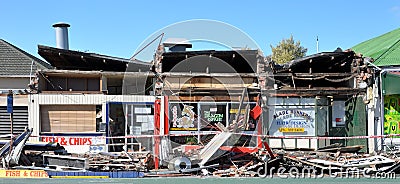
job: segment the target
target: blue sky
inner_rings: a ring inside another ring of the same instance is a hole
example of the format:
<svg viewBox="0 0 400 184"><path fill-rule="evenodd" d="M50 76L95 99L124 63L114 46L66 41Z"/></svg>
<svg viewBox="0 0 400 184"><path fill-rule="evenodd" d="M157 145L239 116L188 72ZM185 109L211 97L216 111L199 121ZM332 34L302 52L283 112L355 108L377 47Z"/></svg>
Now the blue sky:
<svg viewBox="0 0 400 184"><path fill-rule="evenodd" d="M73 0L65 1L43 0L39 1L1 0L0 5L0 37L37 57L37 44L55 47L55 32L51 25L57 22L66 22L70 24L69 35L70 50L74 50L91 52L118 57L128 58L132 56L139 47L158 34L161 29L178 22L196 19L208 19L226 23L240 30L251 39L255 41L259 48L267 55L271 54L270 44L275 45L284 38L293 36L295 40L299 40L304 47L308 48L307 55L316 53L316 37L319 36L319 51L332 51L338 47L347 49L357 44L395 29L399 27L400 19L400 0L371 1L355 0L350 1L342 0L329 1L307 0L298 1L294 0L264 1L220 1L212 0L190 1L177 1L173 0L165 1L105 1L101 0L93 1L83 1ZM210 35L214 29L209 29L194 27L178 31L164 37L175 36L180 32L185 33L193 31ZM194 42L195 49L213 49L211 45L204 45ZM223 35L225 41L239 38L226 34L223 30L218 33ZM254 47L245 43L230 46L235 47ZM149 48L147 52L151 53L155 48ZM218 49L218 44L214 46Z"/></svg>

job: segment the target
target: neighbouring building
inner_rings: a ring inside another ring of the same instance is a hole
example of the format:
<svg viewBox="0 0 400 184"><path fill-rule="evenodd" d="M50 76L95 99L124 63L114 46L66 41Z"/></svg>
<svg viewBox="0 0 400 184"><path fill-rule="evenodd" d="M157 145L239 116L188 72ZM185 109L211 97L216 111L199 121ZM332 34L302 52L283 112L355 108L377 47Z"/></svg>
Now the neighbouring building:
<svg viewBox="0 0 400 184"><path fill-rule="evenodd" d="M369 63L373 70L375 82L373 86L369 90L370 93L369 100L370 101L368 114L370 127L368 135L377 137L369 139L370 152L374 151L396 149L400 149L400 86L398 85L400 82L400 46L399 39L400 29L396 29L384 34L361 43L353 47L353 50L362 54L367 57L372 58Z"/></svg>
<svg viewBox="0 0 400 184"><path fill-rule="evenodd" d="M67 33L69 25L65 23L58 23L52 26L56 28L57 48L39 45L38 54L54 67L50 69L37 69L36 74L38 81L36 92L30 94L28 103L30 116L28 125L34 129L32 136L39 136L39 140L47 142L57 142L66 148L68 152L75 153L95 152L138 151L153 151L153 140L152 136L140 138L126 138L131 135L153 135L155 114L154 110L157 100L155 96L151 96L152 90L151 71L151 64L144 62L91 53L70 50Z"/></svg>
<svg viewBox="0 0 400 184"><path fill-rule="evenodd" d="M29 94L35 90L37 76L35 74L36 70L52 68L49 64L34 56L26 52L12 44L0 38L0 135L10 134L11 132L10 113L7 112L7 96L11 91L13 95L13 133L18 134L23 132L28 125L29 118L28 109Z"/></svg>
<svg viewBox="0 0 400 184"><path fill-rule="evenodd" d="M133 138L128 140L125 136L136 134L144 134L153 135L154 111L155 96L149 96L151 83L147 78L151 65L147 63L95 54L38 45L38 50L40 55L54 67L54 69L36 71L39 77L38 93L30 95L31 100L29 104L31 117L30 126L34 128L34 135L40 136L42 141L57 141L66 147L69 152L103 151L116 151L129 150L133 151L152 150L152 140L136 142ZM106 137L114 137L107 140Z"/></svg>

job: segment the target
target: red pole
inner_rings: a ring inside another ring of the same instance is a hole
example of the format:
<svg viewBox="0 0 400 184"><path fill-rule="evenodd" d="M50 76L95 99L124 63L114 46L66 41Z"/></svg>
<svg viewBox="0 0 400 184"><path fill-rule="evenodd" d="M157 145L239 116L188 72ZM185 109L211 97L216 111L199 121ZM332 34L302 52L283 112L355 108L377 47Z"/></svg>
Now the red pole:
<svg viewBox="0 0 400 184"><path fill-rule="evenodd" d="M260 116L257 118L259 118L257 124L257 133L258 135L262 135L264 133L262 132L263 126L263 110L261 107L261 112L262 112ZM262 141L261 136L258 136L257 138L258 144L258 148L262 149L262 143L261 145ZM260 105L260 101L261 95L258 95L257 98L257 105Z"/></svg>
<svg viewBox="0 0 400 184"><path fill-rule="evenodd" d="M153 147L154 153L154 157L155 169L157 169L159 168L159 164L160 146L160 119L161 101L160 99L156 99L155 101L154 114L154 121L155 125L154 132L154 149Z"/></svg>
<svg viewBox="0 0 400 184"><path fill-rule="evenodd" d="M164 135L168 135L169 133L169 105L168 98L166 95L164 98Z"/></svg>

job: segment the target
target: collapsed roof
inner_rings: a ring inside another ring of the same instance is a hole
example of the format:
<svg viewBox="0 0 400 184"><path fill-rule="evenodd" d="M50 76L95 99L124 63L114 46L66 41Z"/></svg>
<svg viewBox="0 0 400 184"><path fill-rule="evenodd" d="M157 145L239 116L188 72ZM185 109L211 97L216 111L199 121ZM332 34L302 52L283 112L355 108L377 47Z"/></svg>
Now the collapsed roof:
<svg viewBox="0 0 400 184"><path fill-rule="evenodd" d="M145 71L149 71L151 67L151 63L148 63L136 60L132 60L114 57L92 53L88 53L84 52L68 50L50 47L46 46L38 45L38 51L39 55L43 57L47 61L54 67L61 70L72 70L95 71L114 71L123 72L127 71L132 72Z"/></svg>
<svg viewBox="0 0 400 184"><path fill-rule="evenodd" d="M162 72L196 72L219 73L257 73L257 60L263 60L263 57L258 50L244 50L222 51L208 50L206 51L196 51L174 52L166 52L162 54Z"/></svg>
<svg viewBox="0 0 400 184"><path fill-rule="evenodd" d="M335 52L324 52L315 54L291 61L283 65L277 65L270 63L269 68L272 74L266 75L268 80L269 80L265 89L272 93L286 95L325 95L340 94L349 95L359 93L365 91L365 87L362 87L361 83L365 82L368 86L371 82L372 76L363 57L356 54L352 51L343 51L339 50Z"/></svg>
<svg viewBox="0 0 400 184"><path fill-rule="evenodd" d="M324 52L315 54L301 58L293 60L287 63L280 67L275 67L273 70L277 73L289 72L294 73L350 73L352 64L355 57L355 53L351 51L346 52Z"/></svg>

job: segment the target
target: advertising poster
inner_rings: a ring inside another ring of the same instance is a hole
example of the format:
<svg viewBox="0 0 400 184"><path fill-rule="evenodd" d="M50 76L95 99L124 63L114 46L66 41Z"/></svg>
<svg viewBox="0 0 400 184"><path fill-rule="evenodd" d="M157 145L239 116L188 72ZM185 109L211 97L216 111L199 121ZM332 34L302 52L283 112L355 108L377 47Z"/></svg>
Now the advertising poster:
<svg viewBox="0 0 400 184"><path fill-rule="evenodd" d="M400 122L400 95L388 95L384 97L384 135L395 134L400 134L399 126Z"/></svg>
<svg viewBox="0 0 400 184"><path fill-rule="evenodd" d="M314 108L276 108L271 114L272 118L271 119L270 130L269 128L270 135L277 136L315 136L315 112Z"/></svg>
<svg viewBox="0 0 400 184"><path fill-rule="evenodd" d="M218 130L215 125L218 123L220 123L226 126L226 104L200 104L200 112L201 116L200 123L201 131L214 131Z"/></svg>
<svg viewBox="0 0 400 184"><path fill-rule="evenodd" d="M196 103L170 103L169 106L169 115L170 127L170 131L197 131L198 129L197 110L198 108Z"/></svg>

